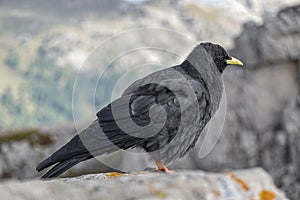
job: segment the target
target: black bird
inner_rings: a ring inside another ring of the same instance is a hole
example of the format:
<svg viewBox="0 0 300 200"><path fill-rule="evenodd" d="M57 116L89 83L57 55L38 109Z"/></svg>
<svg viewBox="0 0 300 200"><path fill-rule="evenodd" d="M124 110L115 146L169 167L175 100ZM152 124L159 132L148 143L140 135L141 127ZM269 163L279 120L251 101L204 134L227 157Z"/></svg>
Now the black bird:
<svg viewBox="0 0 300 200"><path fill-rule="evenodd" d="M184 61L178 65L155 72L143 78L136 81L125 90L121 97L100 110L97 114L97 119L87 128L75 136L67 143L54 153L39 164L36 169L40 171L52 165L57 164L41 178L51 178L56 177L78 163L92 158L96 156L110 153L120 149L141 148L150 154L155 162L159 170L169 172L166 165L183 156L194 146L201 132L215 113L219 106L223 90L223 85L221 77L224 70L228 65L244 65L238 59L229 56L225 49L219 45L207 42L198 44Z"/></svg>

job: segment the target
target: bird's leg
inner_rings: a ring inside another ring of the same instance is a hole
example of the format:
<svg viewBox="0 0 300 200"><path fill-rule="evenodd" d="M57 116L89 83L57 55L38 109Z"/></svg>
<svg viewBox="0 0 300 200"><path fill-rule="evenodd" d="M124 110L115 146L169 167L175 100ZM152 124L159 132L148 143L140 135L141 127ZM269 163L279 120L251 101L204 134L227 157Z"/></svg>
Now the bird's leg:
<svg viewBox="0 0 300 200"><path fill-rule="evenodd" d="M160 160L158 160L156 161L155 162L157 166L157 170L166 172L167 173L171 173L176 171L170 170L165 166L163 164Z"/></svg>

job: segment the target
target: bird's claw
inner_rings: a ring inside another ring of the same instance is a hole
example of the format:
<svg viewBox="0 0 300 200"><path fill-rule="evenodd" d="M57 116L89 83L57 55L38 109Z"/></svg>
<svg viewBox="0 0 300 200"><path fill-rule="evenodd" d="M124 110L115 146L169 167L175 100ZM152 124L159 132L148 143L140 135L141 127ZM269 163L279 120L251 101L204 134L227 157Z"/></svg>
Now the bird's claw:
<svg viewBox="0 0 300 200"><path fill-rule="evenodd" d="M163 172L167 173L168 174L176 172L174 170L170 170L165 166L161 167L163 168L159 168L156 170Z"/></svg>
<svg viewBox="0 0 300 200"><path fill-rule="evenodd" d="M162 171L169 174L170 173L176 172L172 170L169 170L165 165L164 166L162 162L158 160L159 161L155 161L156 165L157 165L157 169L158 171Z"/></svg>

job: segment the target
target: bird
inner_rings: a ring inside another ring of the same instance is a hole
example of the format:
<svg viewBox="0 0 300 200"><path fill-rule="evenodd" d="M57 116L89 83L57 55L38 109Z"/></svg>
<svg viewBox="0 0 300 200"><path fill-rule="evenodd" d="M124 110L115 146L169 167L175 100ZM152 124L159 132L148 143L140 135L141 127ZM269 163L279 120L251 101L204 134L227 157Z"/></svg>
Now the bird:
<svg viewBox="0 0 300 200"><path fill-rule="evenodd" d="M204 128L215 114L219 106L223 91L223 86L222 75L226 67L230 65L243 66L243 63L235 57L231 57L221 45L210 42L202 42L197 45L180 64L157 71L135 81L125 90L121 96L104 107L96 114L96 119L85 129L81 131L68 142L50 156L38 164L36 168L38 172L53 165L55 165L41 177L42 179L53 178L57 177L75 165L81 162L95 157L101 155L105 155L121 149L125 150L135 148L139 148L150 154L151 157L157 166L157 170L168 173L172 171L167 166L176 160L182 157L193 148Z"/></svg>

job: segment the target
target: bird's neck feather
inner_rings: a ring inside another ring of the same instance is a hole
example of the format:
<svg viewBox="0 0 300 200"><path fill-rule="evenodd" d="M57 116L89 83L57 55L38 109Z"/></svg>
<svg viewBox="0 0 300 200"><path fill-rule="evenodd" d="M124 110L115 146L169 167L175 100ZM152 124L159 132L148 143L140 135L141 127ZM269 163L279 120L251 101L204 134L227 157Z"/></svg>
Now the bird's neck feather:
<svg viewBox="0 0 300 200"><path fill-rule="evenodd" d="M195 48L188 56L185 61L181 64L182 68L189 74L192 76L196 76L197 78L197 75L206 81L208 87L213 87L213 85L220 82L222 73L219 70L214 62L212 57L207 53L205 49L201 48Z"/></svg>

